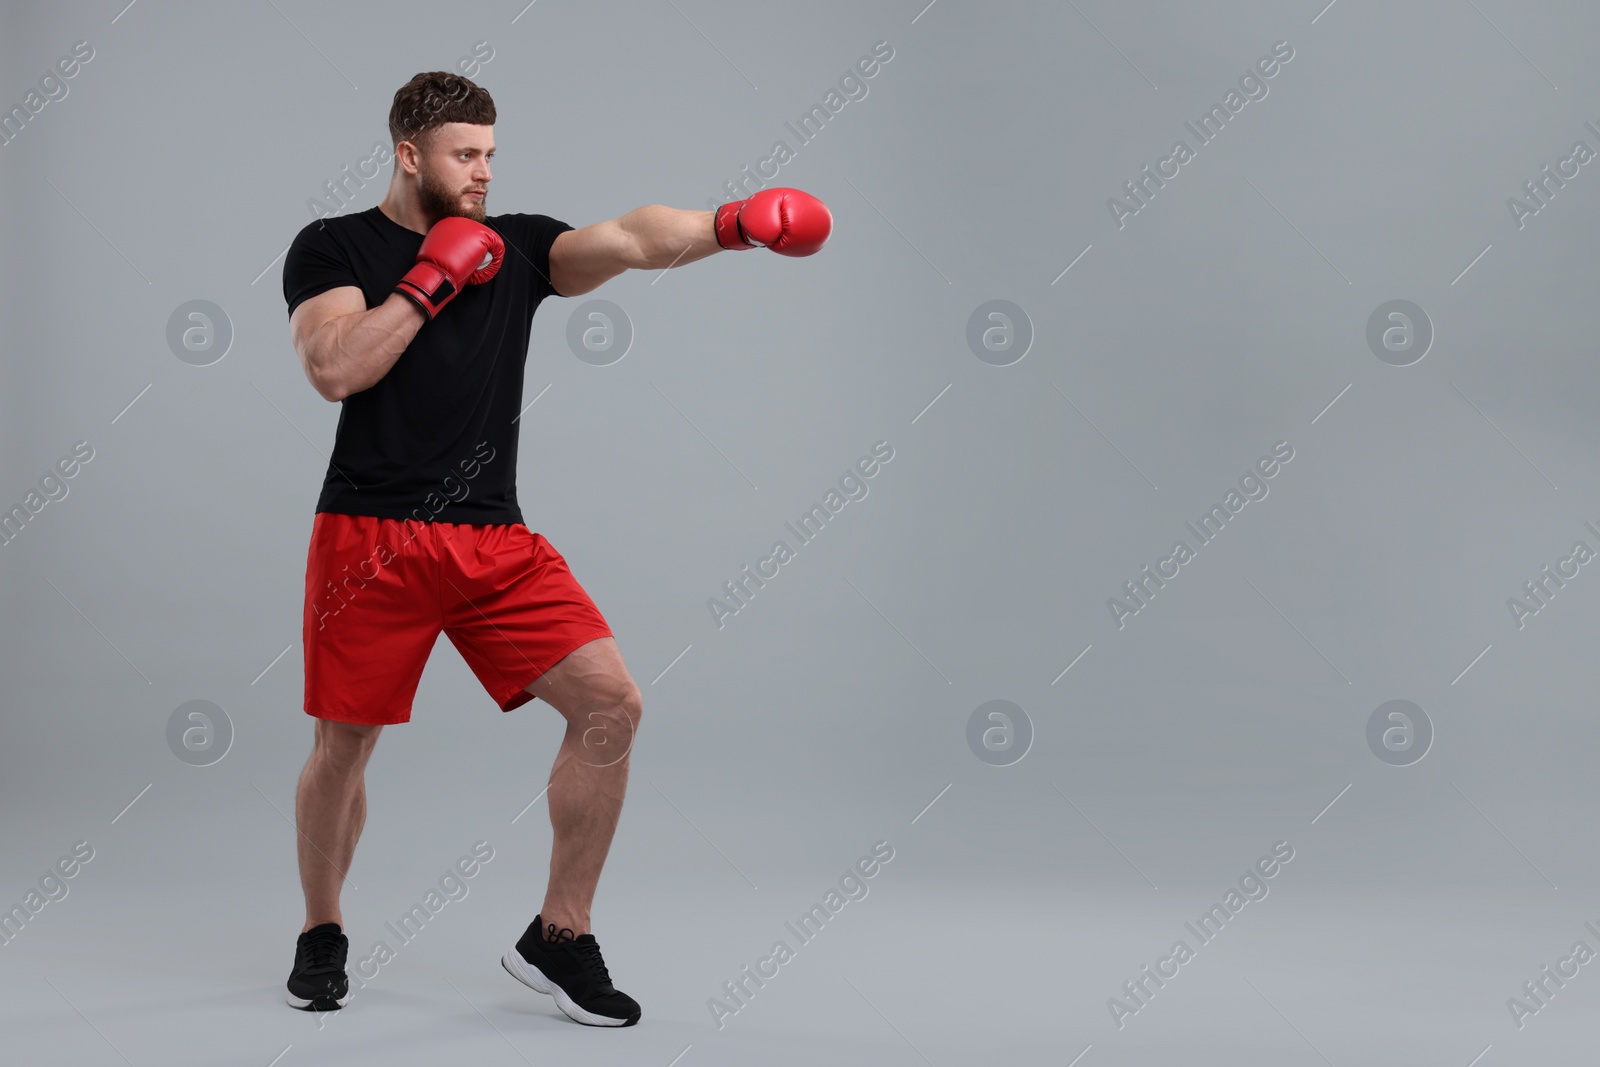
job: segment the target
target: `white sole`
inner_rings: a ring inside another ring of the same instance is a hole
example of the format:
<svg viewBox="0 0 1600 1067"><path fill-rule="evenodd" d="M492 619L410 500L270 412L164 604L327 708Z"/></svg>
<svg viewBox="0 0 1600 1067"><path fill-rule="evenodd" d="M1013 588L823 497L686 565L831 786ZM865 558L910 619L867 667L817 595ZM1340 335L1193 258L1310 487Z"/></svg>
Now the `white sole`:
<svg viewBox="0 0 1600 1067"><path fill-rule="evenodd" d="M285 998L289 1006L301 1010L309 1011L318 1010L312 1007L313 1001L297 997L293 994L286 991ZM341 1008L347 1004L350 996L348 992L345 996L336 1000L336 1004Z"/></svg>
<svg viewBox="0 0 1600 1067"><path fill-rule="evenodd" d="M521 983L538 992L552 996L560 1010L574 1020L589 1025L615 1027L626 1025L628 1020L597 1015L587 1011L575 1003L560 986L550 980L535 966L527 962L513 945L502 957L502 967Z"/></svg>

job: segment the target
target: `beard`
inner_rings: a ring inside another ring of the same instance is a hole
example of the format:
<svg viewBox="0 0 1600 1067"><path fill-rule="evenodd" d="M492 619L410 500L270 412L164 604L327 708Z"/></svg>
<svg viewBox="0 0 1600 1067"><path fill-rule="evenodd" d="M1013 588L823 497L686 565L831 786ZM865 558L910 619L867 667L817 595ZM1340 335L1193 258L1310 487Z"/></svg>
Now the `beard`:
<svg viewBox="0 0 1600 1067"><path fill-rule="evenodd" d="M482 224L486 215L486 195L480 200L467 200L464 189L457 189L437 179L427 171L419 169L419 199L422 210L430 217L437 218L452 216L466 217ZM464 201L470 206L462 207Z"/></svg>

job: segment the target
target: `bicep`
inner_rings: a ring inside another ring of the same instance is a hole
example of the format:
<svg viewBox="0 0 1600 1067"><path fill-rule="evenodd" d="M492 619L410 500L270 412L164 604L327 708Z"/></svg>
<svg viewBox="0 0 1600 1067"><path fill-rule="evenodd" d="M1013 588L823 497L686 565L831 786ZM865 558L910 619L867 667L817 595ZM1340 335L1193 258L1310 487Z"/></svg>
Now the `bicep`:
<svg viewBox="0 0 1600 1067"><path fill-rule="evenodd" d="M550 283L558 296L570 297L587 293L635 264L637 256L634 240L617 219L612 219L577 229L565 231L556 237L549 249Z"/></svg>
<svg viewBox="0 0 1600 1067"><path fill-rule="evenodd" d="M339 286L305 300L296 307L289 319L292 341L303 368L310 378L312 371L309 359L311 341L318 329L332 319L367 310L363 290L356 286Z"/></svg>

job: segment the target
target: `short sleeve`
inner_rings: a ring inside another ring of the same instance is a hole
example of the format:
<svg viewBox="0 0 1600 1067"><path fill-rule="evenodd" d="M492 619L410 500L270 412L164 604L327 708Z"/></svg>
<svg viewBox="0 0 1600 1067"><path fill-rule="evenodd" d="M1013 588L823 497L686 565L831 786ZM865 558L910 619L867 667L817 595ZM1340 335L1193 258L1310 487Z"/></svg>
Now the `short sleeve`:
<svg viewBox="0 0 1600 1067"><path fill-rule="evenodd" d="M346 252L333 235L331 228L319 220L308 224L296 235L286 254L282 275L284 296L291 316L301 302L340 286L360 286Z"/></svg>
<svg viewBox="0 0 1600 1067"><path fill-rule="evenodd" d="M540 214L515 213L502 216L497 220L507 225L502 234L532 265L535 276L533 282L535 294L539 299L549 296L561 296L554 289L550 281L549 254L554 241L560 234L575 228L565 222Z"/></svg>

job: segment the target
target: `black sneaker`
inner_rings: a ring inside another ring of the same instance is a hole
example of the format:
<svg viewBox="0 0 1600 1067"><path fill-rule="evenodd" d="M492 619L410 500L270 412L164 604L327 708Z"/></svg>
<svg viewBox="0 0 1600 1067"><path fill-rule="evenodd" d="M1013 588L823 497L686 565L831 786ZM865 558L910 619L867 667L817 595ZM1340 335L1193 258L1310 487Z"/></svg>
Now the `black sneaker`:
<svg viewBox="0 0 1600 1067"><path fill-rule="evenodd" d="M559 1008L570 1018L587 1025L616 1027L634 1025L642 1014L637 1002L613 986L594 935L585 934L574 937L570 929L556 930L554 924L549 924L547 933L541 931L541 916L536 916L519 941L502 956L502 966L514 977L532 989L553 996Z"/></svg>
<svg viewBox="0 0 1600 1067"><path fill-rule="evenodd" d="M328 922L316 926L298 936L294 967L288 980L286 1000L290 1006L301 1010L322 1012L342 1008L349 1000L348 980L345 969L349 942L337 923Z"/></svg>

